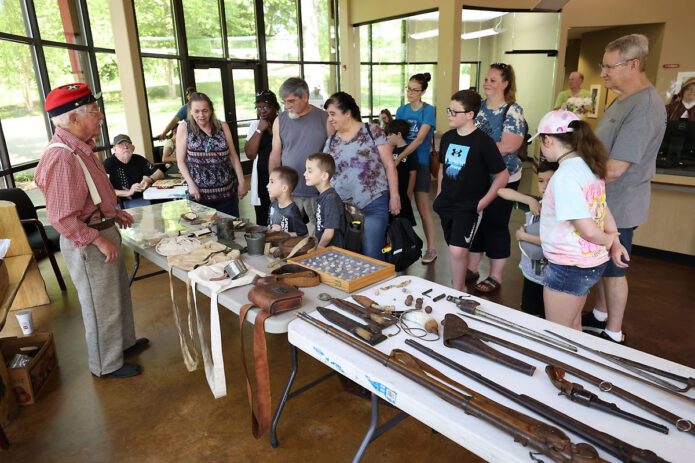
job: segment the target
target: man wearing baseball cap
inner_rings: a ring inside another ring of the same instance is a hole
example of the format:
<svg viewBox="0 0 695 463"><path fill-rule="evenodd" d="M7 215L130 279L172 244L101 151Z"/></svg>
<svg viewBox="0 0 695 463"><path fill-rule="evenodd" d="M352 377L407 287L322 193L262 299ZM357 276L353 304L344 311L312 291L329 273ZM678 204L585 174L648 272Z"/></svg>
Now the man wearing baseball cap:
<svg viewBox="0 0 695 463"><path fill-rule="evenodd" d="M96 103L101 94L93 95L88 85L80 82L55 88L46 97L45 109L57 128L35 171L35 182L46 198L47 219L60 234L60 248L79 296L85 330L90 370L94 376L123 378L137 375L142 370L138 364L124 363L124 356L134 353L150 344L146 338L136 339L128 278L120 251L121 236L114 224L127 228L133 224L133 217L125 211L116 210L116 196L102 165L93 150L104 117Z"/></svg>
<svg viewBox="0 0 695 463"><path fill-rule="evenodd" d="M124 134L114 136L113 145L114 156L109 157L102 162L117 196L123 198L124 209L150 204L150 201L143 199L143 192L156 181L164 177L163 171L154 166L142 156L134 153L134 146L129 136Z"/></svg>

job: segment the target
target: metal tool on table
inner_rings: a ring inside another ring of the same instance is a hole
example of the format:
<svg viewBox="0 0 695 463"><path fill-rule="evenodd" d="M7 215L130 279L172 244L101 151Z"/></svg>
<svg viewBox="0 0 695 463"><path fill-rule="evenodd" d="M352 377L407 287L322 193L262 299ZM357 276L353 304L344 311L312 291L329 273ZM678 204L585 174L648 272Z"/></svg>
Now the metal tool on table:
<svg viewBox="0 0 695 463"><path fill-rule="evenodd" d="M352 298L359 304L363 307L371 312L383 314L388 315L395 311L395 306L391 305L381 305L367 296L357 295L353 295Z"/></svg>
<svg viewBox="0 0 695 463"><path fill-rule="evenodd" d="M528 356L549 365L556 366L577 377L584 379L604 392L609 392L674 425L678 431L695 435L695 424L688 419L682 417L624 389L609 381L593 375L573 366L556 359L519 345L512 342L477 330L477 335L482 339L489 341ZM577 353L565 350L543 341L534 339L535 341L571 356L604 368L628 378L656 387L658 386L640 377L597 361ZM494 323L482 319L478 319L462 314L458 315L478 322L497 327Z"/></svg>
<svg viewBox="0 0 695 463"><path fill-rule="evenodd" d="M562 336L549 330L545 331L577 347L580 347L641 376L651 381L657 386L668 391L676 393L684 393L691 389L695 384L695 378L688 378L663 370L624 358L613 354L609 354L586 346L582 344ZM687 385L683 387L679 387L658 377L657 375L669 378ZM691 400L695 399L677 394L679 396Z"/></svg>
<svg viewBox="0 0 695 463"><path fill-rule="evenodd" d="M496 323L507 327L518 333L522 333L535 339L540 339L544 341L555 345L564 349L576 352L577 348L570 344L559 341L551 337L535 331L497 316L489 313L479 308L480 304L479 302L471 299L457 298L449 295L446 300L452 302L460 309L464 312L473 315L485 318L493 321Z"/></svg>
<svg viewBox="0 0 695 463"><path fill-rule="evenodd" d="M333 310L323 307L317 307L317 309L322 316L332 323L342 328L363 340L371 345L375 345L388 338L382 334L375 334L369 331L368 327L357 322Z"/></svg>
<svg viewBox="0 0 695 463"><path fill-rule="evenodd" d="M588 391L580 384L571 382L564 378L565 371L558 367L549 365L545 367L545 371L553 385L560 390L559 395L563 395L573 402L614 415L632 422L649 428L665 434L669 432L667 427L628 412L622 410L614 403L608 402L603 400L595 394Z"/></svg>
<svg viewBox="0 0 695 463"><path fill-rule="evenodd" d="M444 319L443 340L445 346L457 349L475 355L480 356L492 361L513 369L531 377L535 371L536 367L499 351L489 346L477 337L475 330L471 330L462 319L453 314L446 314Z"/></svg>
<svg viewBox="0 0 695 463"><path fill-rule="evenodd" d="M340 299L335 298L326 293L322 293L317 297L324 302L330 302L337 307L348 312L356 315L365 320L370 320L379 325L380 329L386 328L395 324L397 320L386 316L379 311L366 309L360 305Z"/></svg>

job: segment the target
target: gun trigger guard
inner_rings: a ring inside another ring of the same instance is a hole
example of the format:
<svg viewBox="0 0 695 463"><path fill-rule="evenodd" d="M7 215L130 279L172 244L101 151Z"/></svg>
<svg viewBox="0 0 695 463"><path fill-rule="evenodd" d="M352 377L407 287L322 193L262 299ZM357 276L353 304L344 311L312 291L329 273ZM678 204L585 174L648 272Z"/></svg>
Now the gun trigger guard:
<svg viewBox="0 0 695 463"><path fill-rule="evenodd" d="M603 392L607 392L611 391L613 387L612 383L611 383L607 381L601 381L599 385L598 384L599 389Z"/></svg>
<svg viewBox="0 0 695 463"><path fill-rule="evenodd" d="M681 418L676 421L676 427L679 431L684 432L689 432L692 428L693 424L689 420Z"/></svg>

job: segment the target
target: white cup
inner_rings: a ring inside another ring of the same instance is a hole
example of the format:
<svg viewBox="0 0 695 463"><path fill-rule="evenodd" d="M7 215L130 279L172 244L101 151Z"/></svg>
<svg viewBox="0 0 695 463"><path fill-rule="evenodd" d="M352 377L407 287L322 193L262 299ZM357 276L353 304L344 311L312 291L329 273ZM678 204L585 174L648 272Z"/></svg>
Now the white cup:
<svg viewBox="0 0 695 463"><path fill-rule="evenodd" d="M16 317L24 335L31 335L34 331L32 314L32 310L24 310L16 313Z"/></svg>

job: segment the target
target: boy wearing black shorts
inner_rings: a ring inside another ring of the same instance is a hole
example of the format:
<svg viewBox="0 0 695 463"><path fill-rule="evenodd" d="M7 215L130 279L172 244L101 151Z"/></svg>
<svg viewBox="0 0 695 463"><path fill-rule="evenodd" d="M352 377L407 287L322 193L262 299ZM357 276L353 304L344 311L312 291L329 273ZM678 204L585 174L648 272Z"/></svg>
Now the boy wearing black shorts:
<svg viewBox="0 0 695 463"><path fill-rule="evenodd" d="M496 144L489 136L476 128L474 120L481 106L481 97L477 92L470 90L461 90L452 96L450 106L447 110L451 130L442 135L440 150L440 165L437 193L433 206L434 211L440 216L444 236L449 248L452 287L457 290L465 290L465 277L468 260L468 251L483 215L483 211L497 195L497 191L507 184L508 173ZM492 184L489 176L493 176Z"/></svg>

